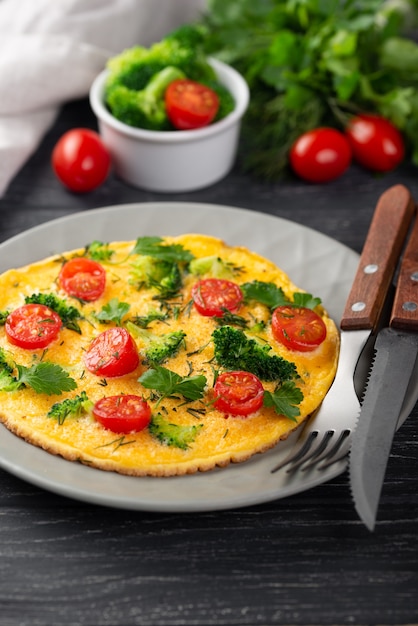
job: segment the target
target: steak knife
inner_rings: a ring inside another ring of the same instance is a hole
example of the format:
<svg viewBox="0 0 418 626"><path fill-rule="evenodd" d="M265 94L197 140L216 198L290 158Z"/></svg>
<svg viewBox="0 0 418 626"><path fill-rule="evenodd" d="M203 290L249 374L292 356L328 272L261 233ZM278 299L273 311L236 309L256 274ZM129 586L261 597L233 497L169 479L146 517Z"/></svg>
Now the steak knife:
<svg viewBox="0 0 418 626"><path fill-rule="evenodd" d="M374 347L375 353L356 428L353 434L349 462L350 481L355 507L361 519L370 530L374 530L380 497L393 440L396 430L403 422L402 415L407 397L415 403L418 398L418 389L415 383L417 375L418 357L418 218L416 218L401 262L389 325L378 333Z"/></svg>

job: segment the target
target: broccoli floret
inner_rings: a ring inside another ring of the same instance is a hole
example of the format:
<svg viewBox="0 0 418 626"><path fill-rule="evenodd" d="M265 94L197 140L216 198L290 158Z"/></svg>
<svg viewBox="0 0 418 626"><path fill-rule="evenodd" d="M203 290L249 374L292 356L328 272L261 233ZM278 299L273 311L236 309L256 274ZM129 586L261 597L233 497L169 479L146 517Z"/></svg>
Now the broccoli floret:
<svg viewBox="0 0 418 626"><path fill-rule="evenodd" d="M85 391L82 391L81 394L72 398L68 398L63 401L53 405L46 416L57 420L59 425L62 425L67 417L72 417L76 418L90 413L93 407L93 402L88 397Z"/></svg>
<svg viewBox="0 0 418 626"><path fill-rule="evenodd" d="M215 255L209 256L193 259L189 265L189 270L192 274L201 276L204 275L208 275L212 277L226 279L231 278L236 275L241 271L241 268L231 263L229 263L223 259Z"/></svg>
<svg viewBox="0 0 418 626"><path fill-rule="evenodd" d="M143 287L153 287L158 291L160 299L168 299L174 297L178 292L182 285L182 277L180 269L176 263L169 261L162 260L149 256L139 256L131 265L131 269L130 274L139 289Z"/></svg>
<svg viewBox="0 0 418 626"><path fill-rule="evenodd" d="M157 438L162 443L166 445L176 447L185 450L189 448L190 444L194 442L199 432L203 426L203 424L190 425L179 425L171 423L168 420L164 419L160 413L153 415L150 423L148 427L150 434Z"/></svg>
<svg viewBox="0 0 418 626"><path fill-rule="evenodd" d="M204 32L200 26L185 25L170 33L160 41L155 43L149 48L138 46L128 49L109 60L107 66L109 73L106 83L105 94L105 101L111 112L117 119L129 125L150 130L174 130L165 112L164 93L169 83L178 78L187 78L205 84L218 93L220 104L215 120L220 119L232 111L235 105L233 98L227 89L217 81L216 73L208 61L204 49Z"/></svg>
<svg viewBox="0 0 418 626"><path fill-rule="evenodd" d="M0 326L4 325L10 313L8 310L4 310L6 311L0 311Z"/></svg>
<svg viewBox="0 0 418 626"><path fill-rule="evenodd" d="M243 331L229 326L223 326L214 330L212 334L212 338L214 342L214 355L215 359L220 366L228 370L244 370L252 373L262 380L267 381L283 381L298 377L297 369L294 363L288 361L277 355L270 355L271 347L267 344L262 344L253 339L247 337Z"/></svg>
<svg viewBox="0 0 418 626"><path fill-rule="evenodd" d="M131 322L127 322L126 326L132 335L143 343L143 348L139 351L145 356L145 363L155 365L159 365L175 355L183 344L186 334L184 331L173 331L164 334L158 335L149 330L140 328Z"/></svg>
<svg viewBox="0 0 418 626"><path fill-rule="evenodd" d="M175 80L180 79L185 77L184 73L176 67L168 66L152 76L151 80L147 84L142 90L138 91L129 88L124 85L117 84L112 87L107 87L106 103L114 116L121 121L131 126L138 127L150 130L167 130L171 128L167 115L165 106L164 95L166 89L169 84Z"/></svg>
<svg viewBox="0 0 418 626"><path fill-rule="evenodd" d="M69 329L81 334L81 330L76 320L82 319L82 316L80 312L77 308L67 304L65 300L58 298L55 294L49 293L37 293L30 296L25 297L25 303L30 304L31 303L45 305L57 313L61 319L64 326Z"/></svg>
<svg viewBox="0 0 418 626"><path fill-rule="evenodd" d="M0 348L0 390L5 391L13 391L19 389L23 386L21 382L14 376L14 364L8 357L6 353L3 348Z"/></svg>

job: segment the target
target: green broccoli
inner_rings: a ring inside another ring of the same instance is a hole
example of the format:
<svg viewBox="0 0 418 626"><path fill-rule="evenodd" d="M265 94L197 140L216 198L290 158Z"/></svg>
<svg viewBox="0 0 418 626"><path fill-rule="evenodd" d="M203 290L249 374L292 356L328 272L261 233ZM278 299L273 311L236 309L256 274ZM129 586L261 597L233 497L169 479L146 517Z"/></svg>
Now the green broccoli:
<svg viewBox="0 0 418 626"><path fill-rule="evenodd" d="M223 326L214 330L212 334L212 338L214 343L214 355L215 359L220 366L228 370L244 370L252 373L264 381L284 381L299 377L294 363L288 361L277 355L270 355L271 347L267 344L262 344L255 340L247 337L242 330L233 328L230 326Z"/></svg>
<svg viewBox="0 0 418 626"><path fill-rule="evenodd" d="M49 293L37 293L25 297L25 303L28 304L32 303L44 305L48 307L59 315L64 326L69 329L81 334L81 330L77 321L78 320L83 318L80 312L77 308L67 304L67 302L63 299L58 298L55 294Z"/></svg>
<svg viewBox="0 0 418 626"><path fill-rule="evenodd" d="M131 265L131 270L130 274L139 289L143 287L153 287L158 291L159 299L165 300L173 297L180 291L182 284L182 277L180 269L177 263L156 258L149 256L138 256Z"/></svg>
<svg viewBox="0 0 418 626"><path fill-rule="evenodd" d="M233 110L235 103L232 96L226 88L217 81L216 73L208 61L203 48L204 32L200 26L184 25L169 34L160 41L155 43L149 48L137 46L128 49L110 59L106 65L109 71L105 91L105 101L111 112L117 119L129 125L150 130L174 130L165 112L164 93L169 83L178 78L187 78L205 84L218 94L220 101L219 109L215 120L222 118Z"/></svg>
<svg viewBox="0 0 418 626"><path fill-rule="evenodd" d="M5 391L13 391L19 389L23 386L21 382L14 376L15 365L8 356L6 352L3 348L0 348L0 390Z"/></svg>
<svg viewBox="0 0 418 626"><path fill-rule="evenodd" d="M189 265L189 269L190 273L198 276L207 275L217 278L225 279L229 279L241 272L241 268L215 255L207 256L206 257L196 258L191 261Z"/></svg>
<svg viewBox="0 0 418 626"><path fill-rule="evenodd" d="M148 429L151 435L155 437L162 443L166 445L179 448L185 450L189 448L191 443L195 441L196 437L203 426L203 424L190 425L179 425L171 423L162 417L163 416L159 413L152 416Z"/></svg>
<svg viewBox="0 0 418 626"><path fill-rule="evenodd" d="M165 91L169 84L175 80L185 78L185 74L173 66L167 66L152 77L144 89L137 91L130 89L123 85L116 85L110 88L108 86L106 100L107 104L114 117L131 126L138 127L150 130L169 130L171 126L167 116L165 105L164 96Z"/></svg>
<svg viewBox="0 0 418 626"><path fill-rule="evenodd" d="M90 413L93 407L93 402L88 397L85 391L82 391L80 395L78 395L73 398L68 398L60 402L53 404L46 416L57 420L59 425L62 425L67 417L72 417L76 418Z"/></svg>
<svg viewBox="0 0 418 626"><path fill-rule="evenodd" d="M137 326L132 322L127 322L126 327L132 335L143 343L143 348L139 351L145 356L145 363L154 365L158 365L172 357L177 353L184 342L186 335L185 331L173 331L164 334L158 335L149 330Z"/></svg>

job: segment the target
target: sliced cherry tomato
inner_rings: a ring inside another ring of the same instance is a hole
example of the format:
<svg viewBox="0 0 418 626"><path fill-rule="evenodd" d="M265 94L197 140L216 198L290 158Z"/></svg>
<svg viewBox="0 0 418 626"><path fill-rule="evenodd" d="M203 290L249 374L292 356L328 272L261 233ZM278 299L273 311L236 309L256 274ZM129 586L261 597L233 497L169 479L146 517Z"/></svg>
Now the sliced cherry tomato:
<svg viewBox="0 0 418 626"><path fill-rule="evenodd" d="M117 377L125 375L135 370L139 363L139 354L135 343L132 337L125 328L118 327L113 327L106 330L93 340L84 356L84 359L87 369L98 376L109 377Z"/></svg>
<svg viewBox="0 0 418 626"><path fill-rule="evenodd" d="M151 409L147 402L140 397L135 395L120 395L116 396L105 397L96 402L93 408L93 414L96 420L106 428L116 433L126 433L139 432L148 426L151 420Z"/></svg>
<svg viewBox="0 0 418 626"><path fill-rule="evenodd" d="M238 311L241 305L243 298L243 294L240 287L234 282L222 279L209 278L198 281L192 288L192 296L196 309L201 315L211 317L215 316L222 317L226 311L234 313Z"/></svg>
<svg viewBox="0 0 418 626"><path fill-rule="evenodd" d="M380 172L384 172L389 171L395 168L403 161L405 154L404 140L398 129L388 120L380 116L374 115L360 115L351 120L346 130L346 134L351 146L354 159L362 166L373 171Z"/></svg>
<svg viewBox="0 0 418 626"><path fill-rule="evenodd" d="M326 327L322 319L316 312L311 309L303 307L295 307L284 305L276 308L273 313L272 318L272 330L274 338L289 349L303 352L315 350L326 338Z"/></svg>
<svg viewBox="0 0 418 626"><path fill-rule="evenodd" d="M165 93L165 104L168 117L175 128L182 130L189 130L204 127L211 123L215 117L219 107L219 99L217 94L211 89L204 85L188 79L179 79L170 83Z"/></svg>
<svg viewBox="0 0 418 626"><path fill-rule="evenodd" d="M323 183L331 181L337 178L343 174L349 166L351 162L351 149L348 140L344 134L332 128L323 127L312 130L305 133L298 138L291 148L289 156L290 164L295 173L304 180L314 183Z"/></svg>
<svg viewBox="0 0 418 626"><path fill-rule="evenodd" d="M214 391L216 398L214 405L217 409L227 414L245 416L255 412L260 409L263 403L264 389L262 383L254 374L244 371L234 371L222 373L218 377L214 386Z"/></svg>
<svg viewBox="0 0 418 626"><path fill-rule="evenodd" d="M5 324L5 330L9 342L19 347L26 349L40 349L44 348L57 338L62 326L62 321L58 314L45 305L37 304L26 304L14 310L7 318Z"/></svg>
<svg viewBox="0 0 418 626"><path fill-rule="evenodd" d="M75 128L65 133L59 140L55 146L51 158L53 170L60 181L72 191L81 193L91 191L101 185L107 179L111 165L111 158L108 150L97 133L89 129L83 128Z"/></svg>
<svg viewBox="0 0 418 626"><path fill-rule="evenodd" d="M106 285L106 272L101 264L93 260L82 257L75 257L66 262L62 267L58 279L60 287L69 295L80 300L89 301L97 300L103 293Z"/></svg>

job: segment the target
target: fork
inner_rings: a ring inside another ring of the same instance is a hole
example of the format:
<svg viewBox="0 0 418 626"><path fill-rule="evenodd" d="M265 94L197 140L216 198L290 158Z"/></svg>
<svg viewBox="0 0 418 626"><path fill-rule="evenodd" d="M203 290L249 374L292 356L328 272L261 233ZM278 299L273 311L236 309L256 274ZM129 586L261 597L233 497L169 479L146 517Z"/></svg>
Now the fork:
<svg viewBox="0 0 418 626"><path fill-rule="evenodd" d="M359 359L369 339L373 341L374 333L380 320L385 301L415 209L414 201L408 189L402 185L395 185L384 192L378 200L360 258L359 263L340 323L340 351L337 372L331 387L318 410L311 416L289 455L272 469L272 474L287 466L287 472L293 472L299 469L306 471L313 468L323 469L345 458L349 451L352 433L355 428L360 410L360 403L354 384L354 376Z"/></svg>

